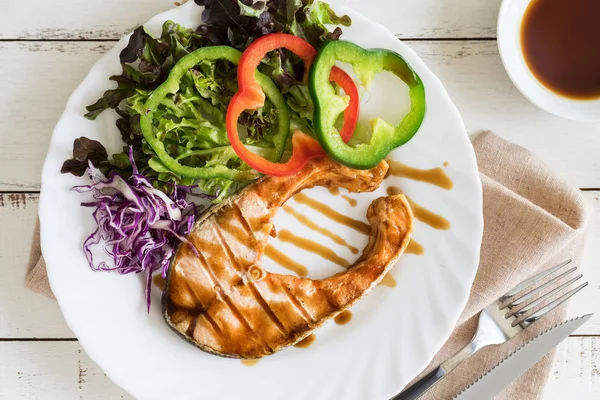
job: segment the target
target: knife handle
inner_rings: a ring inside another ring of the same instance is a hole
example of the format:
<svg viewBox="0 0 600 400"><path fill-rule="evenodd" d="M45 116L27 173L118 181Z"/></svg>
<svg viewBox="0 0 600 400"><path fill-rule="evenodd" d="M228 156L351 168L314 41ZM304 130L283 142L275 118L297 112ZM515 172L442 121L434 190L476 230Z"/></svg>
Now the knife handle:
<svg viewBox="0 0 600 400"><path fill-rule="evenodd" d="M417 399L442 378L446 375L446 371L440 366L435 369L420 379L412 385L403 391L399 394L389 400L415 400Z"/></svg>
<svg viewBox="0 0 600 400"><path fill-rule="evenodd" d="M490 343L475 335L475 337L464 347L453 356L442 363L442 364L397 395L389 400L415 400L419 398L434 385L463 361L480 349Z"/></svg>

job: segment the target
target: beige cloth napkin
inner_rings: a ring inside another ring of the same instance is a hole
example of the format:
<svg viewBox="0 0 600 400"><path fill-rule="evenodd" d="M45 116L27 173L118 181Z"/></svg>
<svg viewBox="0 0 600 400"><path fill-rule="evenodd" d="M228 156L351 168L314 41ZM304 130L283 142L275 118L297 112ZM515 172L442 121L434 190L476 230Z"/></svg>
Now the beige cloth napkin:
<svg viewBox="0 0 600 400"><path fill-rule="evenodd" d="M55 298L49 284L45 261L42 255L40 243L40 224L38 219L35 226L29 260L27 266L25 281L25 287L33 291L54 299Z"/></svg>
<svg viewBox="0 0 600 400"><path fill-rule="evenodd" d="M578 265L583 249L584 233L589 215L582 193L557 176L542 162L529 151L501 139L490 132L485 132L473 140L483 187L484 221L485 225L479 267L467 304L456 329L423 374L428 372L468 343L475 331L478 312L518 283L539 271L568 259L574 259L574 265ZM566 317L564 306L545 317L513 340L503 345L485 348L457 368L424 396L424 400L449 400L466 386L525 342ZM501 393L496 399L507 400L531 400L542 399L544 387L552 367L554 356L552 352Z"/></svg>
<svg viewBox="0 0 600 400"><path fill-rule="evenodd" d="M489 132L484 132L473 141L477 156L483 187L485 225L480 264L468 303L453 334L435 357L426 373L466 344L474 332L477 312L519 282L542 269L569 258L574 259L577 266L582 251L585 227L588 217L584 200L580 192L555 174L529 151L507 142ZM564 307L541 320L511 343L482 350L457 369L424 396L428 400L439 400L450 399L464 387L518 346L541 331L564 318ZM553 362L553 355L549 355L504 391L497 399L540 399ZM34 291L53 297L48 283L45 266L39 245L39 225L35 232L25 285Z"/></svg>

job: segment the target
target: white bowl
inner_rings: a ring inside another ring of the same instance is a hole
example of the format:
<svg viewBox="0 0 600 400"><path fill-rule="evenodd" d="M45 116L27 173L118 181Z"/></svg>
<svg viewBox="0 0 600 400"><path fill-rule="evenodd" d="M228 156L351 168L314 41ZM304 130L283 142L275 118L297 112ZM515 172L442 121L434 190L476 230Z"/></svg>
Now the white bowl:
<svg viewBox="0 0 600 400"><path fill-rule="evenodd" d="M527 7L532 0L504 0L500 8L497 32L499 52L506 71L513 82L523 95L540 108L555 115L572 120L593 122L600 121L600 99L588 100L577 100L564 97L552 91L541 84L529 69L523 55L520 37L522 20Z"/></svg>

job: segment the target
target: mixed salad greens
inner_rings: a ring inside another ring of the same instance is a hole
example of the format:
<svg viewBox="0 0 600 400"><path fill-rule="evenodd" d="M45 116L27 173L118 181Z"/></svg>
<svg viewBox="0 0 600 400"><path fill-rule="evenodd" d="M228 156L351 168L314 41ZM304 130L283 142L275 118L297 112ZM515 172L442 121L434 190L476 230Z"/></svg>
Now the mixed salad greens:
<svg viewBox="0 0 600 400"><path fill-rule="evenodd" d="M255 3L251 0L195 0L197 4L205 7L202 16L202 24L195 30L166 21L159 38L153 38L141 26L134 31L127 46L119 55L123 70L121 75L110 77L118 86L108 91L94 104L87 107L87 118L94 119L107 109L114 109L119 115L117 127L125 144L124 152L109 156L100 143L82 138L74 143L73 158L63 165L62 172L83 176L90 160L106 175L116 170L126 178L132 173L126 150L132 146L135 160L141 173L152 179L154 186L166 192L172 190L172 183L188 186L197 185L208 194L217 196L218 202L258 176L233 151L227 138L225 116L229 102L237 90L236 65L224 59L202 61L184 74L179 91L163 101L154 114L161 122L159 137L170 156L184 165L198 167L224 166L232 171L248 171L235 179L214 175L199 180L178 174L164 167L143 137L140 127L140 118L145 112L144 105L155 89L165 82L178 61L195 50L212 46L228 46L243 52L256 38L275 32L284 32L302 38L316 48L326 41L338 39L342 32L338 26L331 33L324 24L350 26L350 17L336 15L327 4L310 0L271 0ZM299 128L311 131L313 108L307 86L302 80L306 72L302 60L288 51L283 49L270 53L259 69L276 84L289 108L292 129ZM244 113L239 120L246 130L245 144L254 146L252 150L268 156L272 155L275 148L274 137L277 132L277 109L268 100L264 107L252 113Z"/></svg>
<svg viewBox="0 0 600 400"><path fill-rule="evenodd" d="M392 150L410 140L417 133L425 114L425 90L421 80L400 55L388 50L366 50L352 43L339 40L342 31L339 26L330 32L325 25L350 26L349 16L339 16L325 3L308 0L194 0L204 8L202 15L203 24L194 30L169 21L164 23L160 37L154 38L141 27L135 30L120 55L122 74L109 78L117 84L87 109L86 118L92 120L111 108L120 116L116 124L124 144L123 152L110 155L101 143L84 137L75 140L72 159L65 161L61 172L82 176L87 172L94 184L75 188L79 192L92 191L95 201L81 204L93 208L97 228L84 243L84 251L93 270L115 270L121 273L147 273L146 295L149 308L152 274L160 270L165 277L175 244L186 241L199 209L185 198L196 193L217 203L262 175L289 176L303 168L309 160L328 156L352 168L367 169L376 165ZM360 100L356 82L335 63L339 61L350 64L363 86L368 86L377 71L390 71L408 85L412 109L395 128L380 118L371 121L371 131L357 131ZM113 265L94 262L93 249L99 245L112 257Z"/></svg>

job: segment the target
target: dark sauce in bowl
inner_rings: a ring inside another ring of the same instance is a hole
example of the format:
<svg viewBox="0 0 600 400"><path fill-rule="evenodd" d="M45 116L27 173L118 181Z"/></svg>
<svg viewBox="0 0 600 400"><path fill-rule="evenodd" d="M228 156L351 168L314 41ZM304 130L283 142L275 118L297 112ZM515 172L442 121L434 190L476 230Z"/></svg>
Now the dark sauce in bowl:
<svg viewBox="0 0 600 400"><path fill-rule="evenodd" d="M529 68L538 80L549 89L562 96L580 100L588 100L600 98L600 0L532 0L525 12L521 28L521 44L525 60Z"/></svg>

